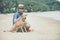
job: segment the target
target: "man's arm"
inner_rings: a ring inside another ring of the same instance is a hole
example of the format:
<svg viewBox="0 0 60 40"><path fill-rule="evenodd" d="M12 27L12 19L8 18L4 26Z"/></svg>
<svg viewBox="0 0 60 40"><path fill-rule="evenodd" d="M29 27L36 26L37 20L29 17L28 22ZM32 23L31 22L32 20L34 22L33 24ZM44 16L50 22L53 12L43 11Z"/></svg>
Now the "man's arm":
<svg viewBox="0 0 60 40"><path fill-rule="evenodd" d="M21 19L20 18L20 17L16 19L14 19L14 24Z"/></svg>
<svg viewBox="0 0 60 40"><path fill-rule="evenodd" d="M14 25L18 20L19 22L20 18L19 16L18 18L19 14L15 13L13 17L13 19Z"/></svg>

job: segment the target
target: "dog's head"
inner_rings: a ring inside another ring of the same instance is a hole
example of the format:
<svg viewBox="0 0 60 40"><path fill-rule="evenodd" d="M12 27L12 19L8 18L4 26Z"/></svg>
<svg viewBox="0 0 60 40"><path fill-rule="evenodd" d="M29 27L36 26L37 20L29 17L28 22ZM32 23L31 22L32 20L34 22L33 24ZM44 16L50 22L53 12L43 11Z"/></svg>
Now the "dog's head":
<svg viewBox="0 0 60 40"><path fill-rule="evenodd" d="M23 21L25 21L27 14L24 14L21 16Z"/></svg>

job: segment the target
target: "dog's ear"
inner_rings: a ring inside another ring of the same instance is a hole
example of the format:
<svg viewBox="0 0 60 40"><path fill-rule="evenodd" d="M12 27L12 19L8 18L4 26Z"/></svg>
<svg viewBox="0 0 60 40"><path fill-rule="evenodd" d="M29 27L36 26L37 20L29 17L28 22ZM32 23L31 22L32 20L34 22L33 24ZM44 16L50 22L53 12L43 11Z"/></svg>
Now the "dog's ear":
<svg viewBox="0 0 60 40"><path fill-rule="evenodd" d="M22 16L27 16L27 14L23 14Z"/></svg>
<svg viewBox="0 0 60 40"><path fill-rule="evenodd" d="M27 16L27 14L22 14L25 16Z"/></svg>

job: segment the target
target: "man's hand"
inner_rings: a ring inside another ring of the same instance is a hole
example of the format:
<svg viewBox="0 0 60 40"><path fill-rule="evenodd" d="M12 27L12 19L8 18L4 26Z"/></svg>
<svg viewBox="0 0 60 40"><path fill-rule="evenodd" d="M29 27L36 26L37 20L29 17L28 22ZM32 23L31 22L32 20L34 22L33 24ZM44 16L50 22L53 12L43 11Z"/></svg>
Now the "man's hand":
<svg viewBox="0 0 60 40"><path fill-rule="evenodd" d="M20 20L21 16L19 18L15 19L14 18L14 23L15 23Z"/></svg>
<svg viewBox="0 0 60 40"><path fill-rule="evenodd" d="M25 18L25 19L22 20L25 20L26 19L27 14L22 14L19 18L15 19L14 18L14 23L15 23L20 20L21 17Z"/></svg>

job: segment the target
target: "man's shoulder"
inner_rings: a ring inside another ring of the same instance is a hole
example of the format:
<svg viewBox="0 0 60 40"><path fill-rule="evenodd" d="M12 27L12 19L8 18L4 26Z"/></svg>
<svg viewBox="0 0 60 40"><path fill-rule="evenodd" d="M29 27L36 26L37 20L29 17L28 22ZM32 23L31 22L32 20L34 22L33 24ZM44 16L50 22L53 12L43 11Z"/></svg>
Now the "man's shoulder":
<svg viewBox="0 0 60 40"><path fill-rule="evenodd" d="M16 12L13 14L17 14L16 15L20 13Z"/></svg>
<svg viewBox="0 0 60 40"><path fill-rule="evenodd" d="M18 16L19 14L20 13L16 12L13 14Z"/></svg>

